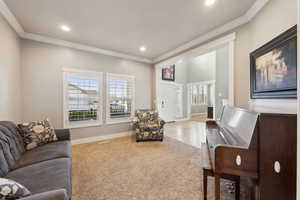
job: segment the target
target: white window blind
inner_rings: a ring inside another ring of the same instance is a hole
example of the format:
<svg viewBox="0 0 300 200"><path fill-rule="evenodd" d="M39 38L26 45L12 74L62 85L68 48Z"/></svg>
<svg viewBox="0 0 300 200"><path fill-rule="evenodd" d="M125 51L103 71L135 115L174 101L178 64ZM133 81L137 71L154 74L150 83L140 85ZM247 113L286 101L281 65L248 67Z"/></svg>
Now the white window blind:
<svg viewBox="0 0 300 200"><path fill-rule="evenodd" d="M101 103L101 91L102 77L102 73L97 72L75 71L70 70L64 72L64 101L65 99L64 108L64 122L65 126L70 128L75 127L80 127L96 125L100 125L102 123L101 114L102 116Z"/></svg>
<svg viewBox="0 0 300 200"><path fill-rule="evenodd" d="M112 123L125 122L130 121L134 114L135 97L134 92L135 94L135 84L134 80L135 80L133 76L129 76L116 74L112 74L108 73L107 76L107 123Z"/></svg>
<svg viewBox="0 0 300 200"><path fill-rule="evenodd" d="M208 103L208 84L193 84L192 87L192 105L207 105Z"/></svg>

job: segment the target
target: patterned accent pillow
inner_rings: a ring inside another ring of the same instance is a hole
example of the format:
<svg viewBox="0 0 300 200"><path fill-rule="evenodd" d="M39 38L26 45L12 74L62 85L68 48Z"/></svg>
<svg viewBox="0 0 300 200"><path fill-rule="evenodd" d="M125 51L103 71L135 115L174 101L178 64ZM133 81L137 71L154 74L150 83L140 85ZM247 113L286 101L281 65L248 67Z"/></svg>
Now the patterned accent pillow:
<svg viewBox="0 0 300 200"><path fill-rule="evenodd" d="M0 199L10 200L18 199L24 197L31 195L31 192L26 188L22 185L12 180L1 178L0 179Z"/></svg>
<svg viewBox="0 0 300 200"><path fill-rule="evenodd" d="M58 140L55 132L53 127L48 119L44 120L27 123L20 124L18 125L21 130L21 132L25 146L26 150L30 150L39 146L56 141Z"/></svg>

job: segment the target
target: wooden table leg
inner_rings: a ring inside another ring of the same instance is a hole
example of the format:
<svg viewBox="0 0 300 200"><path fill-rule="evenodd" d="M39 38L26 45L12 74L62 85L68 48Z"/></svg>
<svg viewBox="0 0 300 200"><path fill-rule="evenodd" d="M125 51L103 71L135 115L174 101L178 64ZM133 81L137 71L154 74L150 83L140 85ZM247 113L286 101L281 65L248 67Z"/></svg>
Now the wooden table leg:
<svg viewBox="0 0 300 200"><path fill-rule="evenodd" d="M235 182L235 199L238 200L240 199L240 177L238 177Z"/></svg>
<svg viewBox="0 0 300 200"><path fill-rule="evenodd" d="M208 175L206 170L204 168L203 170L203 186L204 200L207 200L207 181Z"/></svg>
<svg viewBox="0 0 300 200"><path fill-rule="evenodd" d="M220 200L220 176L217 174L215 174L215 200Z"/></svg>

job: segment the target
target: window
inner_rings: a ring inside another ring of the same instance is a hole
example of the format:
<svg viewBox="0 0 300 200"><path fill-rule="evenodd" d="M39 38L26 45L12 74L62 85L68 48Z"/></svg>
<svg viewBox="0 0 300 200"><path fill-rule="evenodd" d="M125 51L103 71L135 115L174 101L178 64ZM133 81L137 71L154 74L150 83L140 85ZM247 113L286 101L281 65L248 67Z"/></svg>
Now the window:
<svg viewBox="0 0 300 200"><path fill-rule="evenodd" d="M64 72L64 126L67 128L72 128L101 125L102 121L101 96L102 74L101 72L96 72L82 71L69 69L65 69Z"/></svg>
<svg viewBox="0 0 300 200"><path fill-rule="evenodd" d="M106 114L107 122L108 124L112 123L127 122L131 120L131 119L134 115L134 107L135 101L134 88L135 90L134 78L133 76L129 76L116 74L107 74L107 116Z"/></svg>
<svg viewBox="0 0 300 200"><path fill-rule="evenodd" d="M191 101L192 99L192 105L207 105L208 103L208 85L206 84L193 84L192 87L192 96Z"/></svg>

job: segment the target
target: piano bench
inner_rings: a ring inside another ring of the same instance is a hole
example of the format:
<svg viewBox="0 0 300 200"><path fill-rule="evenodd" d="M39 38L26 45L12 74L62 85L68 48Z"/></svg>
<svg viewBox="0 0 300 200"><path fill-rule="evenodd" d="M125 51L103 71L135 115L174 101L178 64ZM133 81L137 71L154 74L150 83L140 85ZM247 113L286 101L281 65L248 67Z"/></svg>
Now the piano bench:
<svg viewBox="0 0 300 200"><path fill-rule="evenodd" d="M208 176L214 177L215 193L215 200L220 200L220 180L221 178L233 181L234 183L235 181L235 199L238 200L240 199L240 177L238 176L223 174L219 174L215 173L213 166L210 161L208 154L207 146L206 144L202 144L201 149L202 160L203 178L203 189L204 195L203 193L204 200L207 200L207 191L208 183L207 185Z"/></svg>

